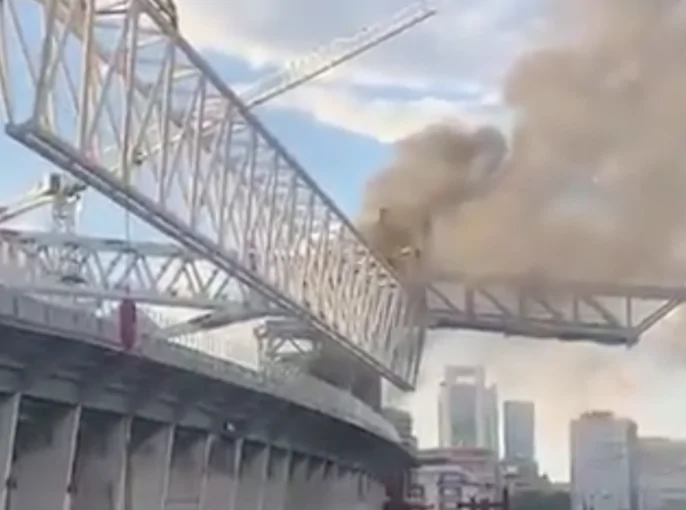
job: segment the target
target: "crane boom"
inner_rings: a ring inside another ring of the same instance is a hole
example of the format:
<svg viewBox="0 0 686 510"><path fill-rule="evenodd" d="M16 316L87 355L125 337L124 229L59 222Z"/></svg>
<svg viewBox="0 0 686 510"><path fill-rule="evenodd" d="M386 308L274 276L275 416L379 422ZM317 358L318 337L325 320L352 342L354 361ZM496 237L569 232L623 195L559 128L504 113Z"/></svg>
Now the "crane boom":
<svg viewBox="0 0 686 510"><path fill-rule="evenodd" d="M257 82L242 93L241 97L249 108L253 108L266 102L320 76L330 70L356 57L434 16L438 12L424 0L405 7L395 13L391 18L364 28L352 36L336 39L331 43L317 49L309 55L289 63L282 69Z"/></svg>
<svg viewBox="0 0 686 510"><path fill-rule="evenodd" d="M191 320L166 329L166 335L178 335L222 327L237 321L281 313L248 289L235 287L232 280L203 263L202 257L177 245L152 242L133 242L60 233L33 232L0 228L0 270L4 283L36 295L90 298L106 301L131 296L148 305L192 309L200 313ZM613 345L635 343L639 337L674 309L686 303L686 288L649 285L547 280L537 283L527 279L499 274L478 280L454 278L431 285L426 291L430 327L495 332L541 338L554 337L570 341L580 339ZM299 330L303 330L303 322L295 321ZM316 334L310 327L303 334ZM289 254L293 259L305 255Z"/></svg>
<svg viewBox="0 0 686 510"><path fill-rule="evenodd" d="M404 7L397 11L387 20L375 23L357 31L354 35L339 38L328 44L315 49L312 53L287 64L285 68L265 77L249 87L241 96L247 106L253 108L261 105L297 87L310 81L419 24L435 15L438 11L425 0L421 0ZM78 193L70 193L66 202L63 195L58 193L43 195L37 199L35 195L29 195L22 202L25 206L12 205L0 208L0 223L6 223L26 213L45 206L52 206L53 231L74 231L76 223L76 206L86 187L72 182L71 188L78 189ZM159 9L174 20L174 26L178 24L176 10L173 2L160 3ZM204 129L210 130L220 119L208 122ZM64 185L73 178L64 175Z"/></svg>

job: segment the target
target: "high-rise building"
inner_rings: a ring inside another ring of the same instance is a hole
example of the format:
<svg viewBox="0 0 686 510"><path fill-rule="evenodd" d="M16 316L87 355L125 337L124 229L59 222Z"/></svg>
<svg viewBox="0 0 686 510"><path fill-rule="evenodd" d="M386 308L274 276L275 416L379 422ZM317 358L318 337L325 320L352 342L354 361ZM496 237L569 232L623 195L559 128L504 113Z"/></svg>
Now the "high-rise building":
<svg viewBox="0 0 686 510"><path fill-rule="evenodd" d="M638 510L637 460L638 450L637 427L633 421L616 417L611 412L593 412L585 414L571 424L571 492L572 510Z"/></svg>
<svg viewBox="0 0 686 510"><path fill-rule="evenodd" d="M478 367L469 367L447 366L439 393L439 446L448 448L452 447L485 448L497 453L499 452L497 390L495 386L486 387L484 368Z"/></svg>
<svg viewBox="0 0 686 510"><path fill-rule="evenodd" d="M531 463L535 462L535 409L533 402L515 401L506 401L503 406L505 459L510 462L515 463Z"/></svg>
<svg viewBox="0 0 686 510"><path fill-rule="evenodd" d="M639 510L686 510L686 442L660 438L640 438L639 443Z"/></svg>
<svg viewBox="0 0 686 510"><path fill-rule="evenodd" d="M481 446L494 452L498 458L500 456L499 415L499 409L497 387L493 385L486 388L485 397L485 404L483 409L484 417L485 435L484 433L485 440Z"/></svg>

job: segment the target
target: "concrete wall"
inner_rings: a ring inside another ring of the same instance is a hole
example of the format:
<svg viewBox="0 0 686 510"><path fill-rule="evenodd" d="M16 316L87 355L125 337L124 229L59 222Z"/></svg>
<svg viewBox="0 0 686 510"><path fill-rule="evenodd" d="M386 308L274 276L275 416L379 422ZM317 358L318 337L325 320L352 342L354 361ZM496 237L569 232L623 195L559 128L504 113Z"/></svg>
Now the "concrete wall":
<svg viewBox="0 0 686 510"><path fill-rule="evenodd" d="M36 400L15 394L2 396L0 403L0 476L8 482L0 492L0 510L381 510L385 491L381 484L360 471L335 464L331 461L241 438L186 429L167 423L157 423L130 417Z"/></svg>
<svg viewBox="0 0 686 510"><path fill-rule="evenodd" d="M392 425L371 406L347 392L306 374L301 374L289 381L287 385L279 380L272 380L261 373L232 362L211 346L214 342L182 346L163 339L155 338L142 333L132 354L205 376L230 384L266 393L366 430L389 442L399 442L400 438ZM8 288L0 286L0 325L73 339L74 343L88 344L108 349L121 350L116 321L96 317L77 309L62 307L27 296Z"/></svg>
<svg viewBox="0 0 686 510"><path fill-rule="evenodd" d="M381 510L386 492L379 480L404 467L410 456L400 447L394 427L365 403L345 392L307 376L278 382L219 358L199 346L194 350L151 338L142 338L132 352L122 352L113 323L70 309L59 308L0 288L0 481L0 510Z"/></svg>

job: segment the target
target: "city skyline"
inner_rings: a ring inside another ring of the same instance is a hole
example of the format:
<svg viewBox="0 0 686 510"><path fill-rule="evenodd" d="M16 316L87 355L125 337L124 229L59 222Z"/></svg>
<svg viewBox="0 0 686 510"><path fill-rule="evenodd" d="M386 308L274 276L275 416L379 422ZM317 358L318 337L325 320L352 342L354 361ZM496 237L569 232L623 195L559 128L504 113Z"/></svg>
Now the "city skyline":
<svg viewBox="0 0 686 510"><path fill-rule="evenodd" d="M448 364L443 367L444 375L440 385L438 401L439 412L438 423L439 448L462 447L477 447L489 449L505 461L536 466L535 443L535 404L528 400L513 400L499 399L496 385L488 382L488 372L485 366L452 365Z"/></svg>
<svg viewBox="0 0 686 510"><path fill-rule="evenodd" d="M584 344L569 345L557 342L500 338L491 334L437 332L429 339L425 362L416 392L408 395L394 394L394 404L412 411L415 421L415 431L421 447L438 447L437 408L438 389L446 360L459 360L459 364L488 366L491 379L498 385L501 398L531 400L536 404L536 449L541 472L549 474L552 480L564 482L569 480L568 428L571 420L586 411L594 409L608 409L636 420L644 434L663 437L686 438L686 409L681 406L683 382L678 359L674 354L670 320L647 336L646 340L631 350L619 350Z"/></svg>
<svg viewBox="0 0 686 510"><path fill-rule="evenodd" d="M638 426L632 419L601 409L585 411L570 421L568 429L568 443L571 454L572 474L570 483L561 486L537 471L531 437L535 428L532 416L535 406L529 401L502 401L503 414L512 416L503 420L502 434L504 442L508 444L508 426L518 431L509 439L511 443L501 459L490 449L460 444L419 450L420 467L415 471L413 482L420 485L423 501L435 504L440 501L450 504L445 483L447 479L451 479L450 497L464 497L465 487L493 487L486 481L495 475L496 486L507 486L513 495L534 492L547 495L560 490L569 493L573 510L660 510L685 508L686 502L686 440L642 435ZM445 366L442 390L450 384L473 385L475 391L486 386L486 371L481 367ZM476 412L479 406L473 406L472 411ZM500 474L493 475L493 469Z"/></svg>
<svg viewBox="0 0 686 510"><path fill-rule="evenodd" d="M568 486L573 510L663 510L667 508L683 508L686 503L686 441L667 437L646 436L634 420L603 409L589 409L572 418L568 425L568 447L570 452L571 474ZM478 444L443 444L437 449L419 449L419 459L439 458L454 459L441 468L430 463L419 470L424 484L431 487L433 473L445 472L460 464L459 455L476 455L478 451L492 451L495 459L500 459L502 481L513 490L549 491L552 487L546 473L538 472L533 437L535 433L535 406L532 401L520 400L501 400L502 417L500 435L504 446L503 455L499 458L497 452ZM452 386L462 386L459 396L464 397L466 388L471 386L476 396L488 386L487 369L479 366L457 366L445 365L439 405L439 415L444 405L444 391ZM481 409L477 404L462 410L459 425L464 424L470 413L477 414ZM447 404L474 403L468 400L450 398ZM467 438L477 441L478 435L468 428ZM475 415L474 422L479 423Z"/></svg>

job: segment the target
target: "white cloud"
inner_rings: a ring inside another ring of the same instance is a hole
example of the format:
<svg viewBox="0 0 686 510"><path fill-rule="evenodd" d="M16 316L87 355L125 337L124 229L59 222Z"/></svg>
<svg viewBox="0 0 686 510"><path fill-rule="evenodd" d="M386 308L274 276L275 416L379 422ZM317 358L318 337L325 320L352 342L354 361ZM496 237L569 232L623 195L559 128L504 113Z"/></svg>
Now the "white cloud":
<svg viewBox="0 0 686 510"><path fill-rule="evenodd" d="M491 82L502 74L508 62L525 44L531 33L539 30L542 0L483 0L476 2L446 0L438 2L439 15L395 39L382 45L345 68L388 80L408 80L406 86L428 82L455 84L463 80ZM179 8L183 33L198 45L242 58L258 66L270 63L282 64L284 60L309 53L312 49L341 36L346 36L369 24L381 20L409 2L405 0L383 0L372 2L353 0L346 2L323 3L316 0L294 0L286 3L276 0L259 0L230 2L219 2L215 0L179 0Z"/></svg>
<svg viewBox="0 0 686 510"><path fill-rule="evenodd" d="M390 143L419 130L434 122L458 118L464 122L474 125L493 123L506 127L507 118L498 106L490 104L492 96L485 92L481 94L481 98L475 97L465 101L450 100L434 96L424 96L414 99L389 99L380 95L364 96L355 93L350 87L344 88L333 86L302 86L288 95L274 101L270 107L292 109L300 111L310 116L319 122L372 138L384 143Z"/></svg>
<svg viewBox="0 0 686 510"><path fill-rule="evenodd" d="M318 79L315 86L300 87L284 96L275 106L305 112L320 122L385 142L393 141L433 122L456 116L473 123L494 122L498 124L506 121L496 90L511 61L540 30L543 0L437 0L438 15ZM295 0L285 3L278 0L239 1L227 3L214 0L178 0L182 31L196 45L242 59L256 67L280 67L288 60L311 54L312 49L384 19L402 7L410 4L411 0L350 1L346 2L322 3L316 0ZM413 91L418 97L410 99L390 99L387 95L389 86L396 90Z"/></svg>

